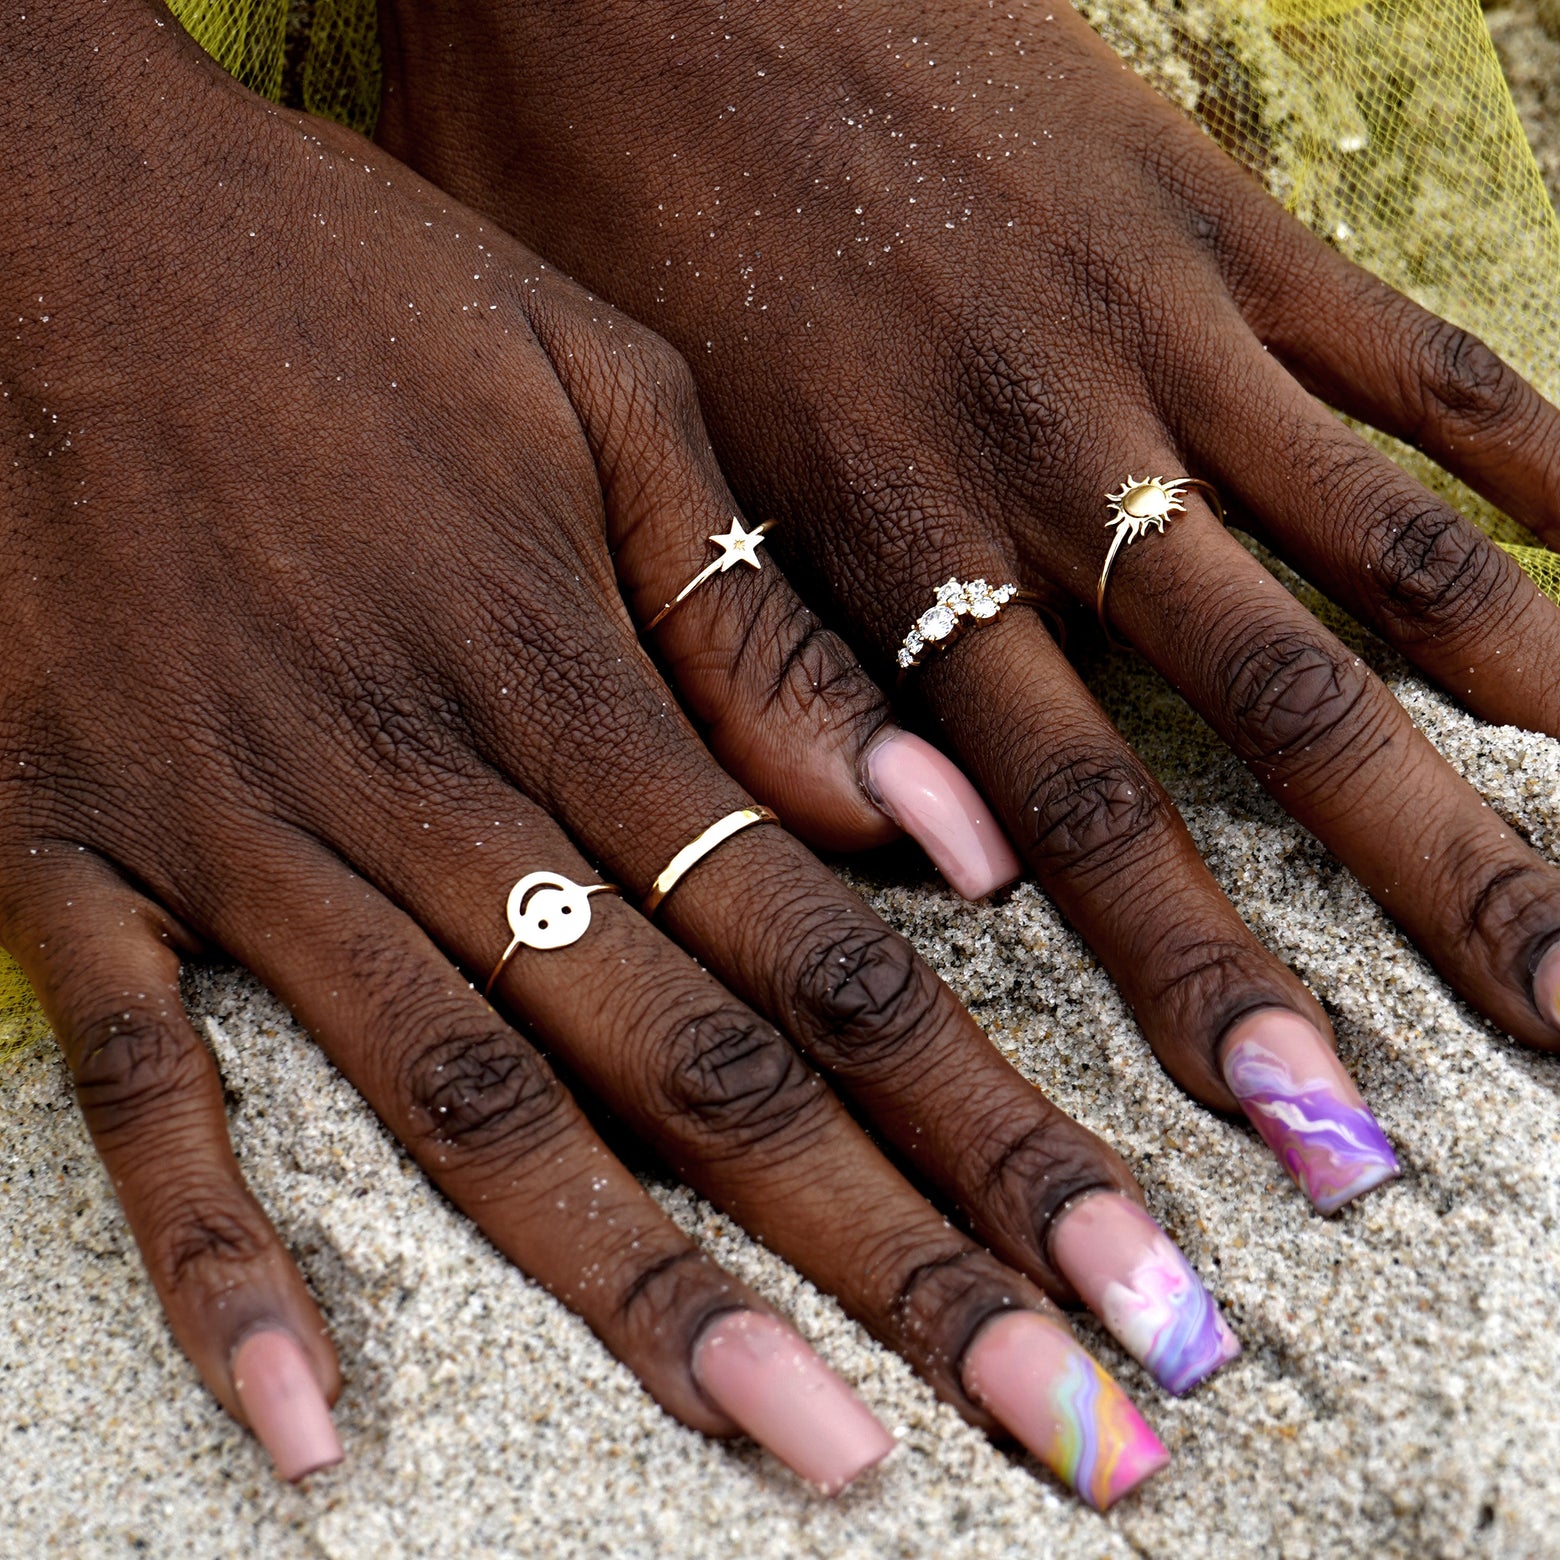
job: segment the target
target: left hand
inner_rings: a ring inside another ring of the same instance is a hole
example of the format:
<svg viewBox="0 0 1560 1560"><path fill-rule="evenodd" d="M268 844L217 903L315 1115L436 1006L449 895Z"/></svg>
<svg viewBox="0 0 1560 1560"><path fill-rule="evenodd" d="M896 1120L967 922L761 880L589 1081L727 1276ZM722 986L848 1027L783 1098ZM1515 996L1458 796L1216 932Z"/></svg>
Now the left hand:
<svg viewBox="0 0 1560 1560"><path fill-rule="evenodd" d="M618 6L492 0L451 13L401 7L381 139L672 340L691 359L717 452L748 510L778 519L777 546L880 668L948 577L1011 580L1055 603L1092 605L1108 540L1105 495L1130 475L1208 478L1249 529L1484 718L1560 734L1560 613L1482 533L1338 422L1324 400L1418 445L1552 543L1560 546L1560 416L1483 345L1340 259L1145 84L1065 4L732 4L716 13L672 0ZM1560 879L1433 750L1385 687L1188 494L1186 513L1119 556L1111 584L1110 623L1195 705L1282 804L1340 856L1467 1000L1524 1043L1560 1047ZM1095 947L1172 1076L1210 1107L1237 1105L1228 1041L1253 1012L1279 1007L1317 1023L1290 973L1252 935L1213 881L1167 796L1086 691L1039 616L1017 607L909 675L1041 882Z"/></svg>

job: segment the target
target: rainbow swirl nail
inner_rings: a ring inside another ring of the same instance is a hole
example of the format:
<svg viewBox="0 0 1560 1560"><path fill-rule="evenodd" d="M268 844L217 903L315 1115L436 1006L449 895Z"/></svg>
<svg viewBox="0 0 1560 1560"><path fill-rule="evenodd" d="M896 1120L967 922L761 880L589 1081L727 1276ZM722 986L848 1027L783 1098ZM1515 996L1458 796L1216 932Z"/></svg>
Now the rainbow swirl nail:
<svg viewBox="0 0 1560 1560"><path fill-rule="evenodd" d="M1223 1075L1255 1127L1317 1209L1326 1215L1401 1173L1392 1148L1343 1067L1316 1029L1296 1015L1272 1008L1252 1016L1234 1030L1223 1054Z"/></svg>
<svg viewBox="0 0 1560 1560"><path fill-rule="evenodd" d="M1087 1354L1062 1324L1036 1311L1011 1311L986 1324L967 1353L963 1374L966 1390L1031 1451L1094 1508L1102 1511L1167 1464L1169 1454L1115 1381Z"/></svg>
<svg viewBox="0 0 1560 1560"><path fill-rule="evenodd" d="M1058 1220L1051 1235L1051 1254L1060 1270L1120 1343L1148 1368L1164 1389L1180 1395L1240 1354L1240 1344L1220 1315L1217 1305L1178 1248L1144 1210L1125 1196L1104 1190L1071 1205Z"/></svg>

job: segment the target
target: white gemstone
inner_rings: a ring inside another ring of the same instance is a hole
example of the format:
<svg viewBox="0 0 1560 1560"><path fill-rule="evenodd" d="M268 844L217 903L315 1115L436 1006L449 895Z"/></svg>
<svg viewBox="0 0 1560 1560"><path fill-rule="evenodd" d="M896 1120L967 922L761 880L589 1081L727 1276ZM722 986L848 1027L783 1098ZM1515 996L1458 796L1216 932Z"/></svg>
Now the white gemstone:
<svg viewBox="0 0 1560 1560"><path fill-rule="evenodd" d="M985 620L993 618L997 615L1001 604L999 600L990 595L983 594L978 596L971 595L968 608L969 614L977 620Z"/></svg>
<svg viewBox="0 0 1560 1560"><path fill-rule="evenodd" d="M1014 596L1016 587L1011 584L1005 584L995 589L992 594L999 606L1004 604Z"/></svg>
<svg viewBox="0 0 1560 1560"><path fill-rule="evenodd" d="M902 648L898 653L897 658L897 662L901 669L909 669L915 664L915 656L906 648Z"/></svg>
<svg viewBox="0 0 1560 1560"><path fill-rule="evenodd" d="M917 655L924 647L925 641L919 633L912 629L906 636L903 643L906 650L912 655Z"/></svg>
<svg viewBox="0 0 1560 1560"><path fill-rule="evenodd" d="M955 614L948 606L940 604L929 609L917 620L916 627L925 640L933 642L939 641L951 634L956 624Z"/></svg>
<svg viewBox="0 0 1560 1560"><path fill-rule="evenodd" d="M945 605L956 614L966 611L966 588L957 579L951 579L937 588L936 597L939 604Z"/></svg>

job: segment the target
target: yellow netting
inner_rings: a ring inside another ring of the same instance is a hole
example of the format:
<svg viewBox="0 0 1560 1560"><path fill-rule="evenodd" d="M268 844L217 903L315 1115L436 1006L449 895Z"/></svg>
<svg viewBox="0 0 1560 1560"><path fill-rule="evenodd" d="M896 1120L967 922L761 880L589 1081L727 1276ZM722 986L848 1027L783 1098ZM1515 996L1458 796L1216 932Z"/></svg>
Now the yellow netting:
<svg viewBox="0 0 1560 1560"><path fill-rule="evenodd" d="M366 134L372 132L378 113L382 81L375 0L200 0L169 0L170 9L198 43L235 77L260 94L340 122Z"/></svg>
<svg viewBox="0 0 1560 1560"><path fill-rule="evenodd" d="M1191 112L1288 207L1347 254L1437 312L1478 333L1555 401L1560 401L1560 227L1510 99L1476 0L1077 0L1091 21L1132 64ZM380 68L374 0L170 0L172 11L207 50L247 86L367 132L378 114ZM1532 537L1415 453L1370 434L1504 543L1540 585L1560 601L1560 556L1534 546ZM41 1022L20 975L0 956L0 1057L41 1032Z"/></svg>

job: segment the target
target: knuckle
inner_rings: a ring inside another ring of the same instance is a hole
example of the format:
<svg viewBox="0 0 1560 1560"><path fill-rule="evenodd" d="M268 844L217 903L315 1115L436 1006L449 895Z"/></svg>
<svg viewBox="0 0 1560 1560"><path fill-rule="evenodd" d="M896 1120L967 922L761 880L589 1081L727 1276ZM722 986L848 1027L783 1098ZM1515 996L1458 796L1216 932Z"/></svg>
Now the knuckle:
<svg viewBox="0 0 1560 1560"><path fill-rule="evenodd" d="M855 731L868 722L875 724L882 720L887 705L880 690L866 675L840 638L776 578L768 598L746 631L735 658L738 665L753 659L772 668L762 710L765 715L812 724L826 718L832 730Z"/></svg>
<svg viewBox="0 0 1560 1560"><path fill-rule="evenodd" d="M1501 598L1504 576L1503 555L1451 508L1429 499L1405 511L1398 507L1373 529L1378 538L1372 570L1381 583L1386 606L1401 627L1436 633L1454 622L1460 634L1480 631Z"/></svg>
<svg viewBox="0 0 1560 1560"><path fill-rule="evenodd" d="M271 1243L252 1219L222 1208L185 1209L177 1219L155 1234L148 1244L152 1278L159 1290L224 1289L231 1284L233 1268L248 1265L264 1257Z"/></svg>
<svg viewBox="0 0 1560 1560"><path fill-rule="evenodd" d="M1026 1307L1031 1300L992 1254L964 1242L955 1247L935 1254L920 1253L899 1276L885 1307L892 1333L907 1353L934 1376L951 1381L959 1395L958 1368L966 1349L981 1326L1001 1311Z"/></svg>
<svg viewBox="0 0 1560 1560"><path fill-rule="evenodd" d="M1140 765L1124 753L1060 750L1044 759L1024 795L1021 832L1030 856L1069 873L1109 874L1123 866L1166 821L1169 804L1154 781Z"/></svg>
<svg viewBox="0 0 1560 1560"><path fill-rule="evenodd" d="M1464 947L1494 967L1521 961L1537 935L1552 929L1559 899L1554 869L1539 861L1514 861L1508 856L1490 861L1488 846L1475 846L1457 863L1456 880L1465 886L1459 917ZM1520 982L1526 971L1515 971Z"/></svg>
<svg viewBox="0 0 1560 1560"><path fill-rule="evenodd" d="M831 928L823 937L807 942L798 986L808 1023L810 1046L828 1066L847 1077L902 1061L916 1046L927 1043L935 1033L940 990L935 977L906 941L883 925L859 920L840 928L837 915L831 912Z"/></svg>
<svg viewBox="0 0 1560 1560"><path fill-rule="evenodd" d="M179 1096L197 1083L204 1055L193 1035L163 1012L150 1011L127 998L123 1005L100 1008L70 1028L74 1078L78 1099L91 1131L98 1139L132 1129L149 1115L171 1109Z"/></svg>
<svg viewBox="0 0 1560 1560"><path fill-rule="evenodd" d="M705 1131L747 1142L783 1135L813 1109L818 1084L797 1053L771 1027L744 1009L730 1008L702 1014L683 1024L672 1041L672 1058L666 1085L668 1103L680 1116L694 1120Z"/></svg>
<svg viewBox="0 0 1560 1560"><path fill-rule="evenodd" d="M1284 627L1272 633L1252 632L1249 649L1226 674L1224 695L1228 722L1235 735L1234 747L1242 759L1254 765L1293 768L1325 763L1366 734L1371 686L1364 672L1341 645L1335 645L1302 628Z"/></svg>
<svg viewBox="0 0 1560 1560"><path fill-rule="evenodd" d="M668 1316L691 1318L698 1314L701 1297L718 1298L722 1287L719 1271L703 1252L696 1247L686 1246L648 1258L631 1266L614 1307L618 1319L631 1324L640 1317L650 1330L658 1330Z"/></svg>
<svg viewBox="0 0 1560 1560"><path fill-rule="evenodd" d="M1424 425L1443 424L1465 433L1486 432L1510 419L1521 407L1525 389L1521 380L1494 352L1470 332L1437 318L1426 325L1417 356Z"/></svg>
<svg viewBox="0 0 1560 1560"><path fill-rule="evenodd" d="M1037 1119L1015 1119L993 1134L986 1148L987 1158L983 1175L984 1187L989 1196L998 1196L1006 1189L1018 1187L1028 1215L1028 1229L1042 1233L1057 1210L1082 1191L1109 1181L1102 1171L1097 1143L1087 1131L1058 1112L1046 1111Z"/></svg>
<svg viewBox="0 0 1560 1560"><path fill-rule="evenodd" d="M569 1119L569 1095L544 1061L512 1031L492 1025L478 1027L455 1026L433 1039L420 1042L404 1060L403 1092L416 1122L423 1123L429 1141L471 1154L502 1153L522 1157L543 1151L565 1128Z"/></svg>

